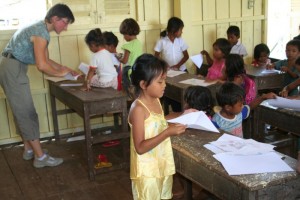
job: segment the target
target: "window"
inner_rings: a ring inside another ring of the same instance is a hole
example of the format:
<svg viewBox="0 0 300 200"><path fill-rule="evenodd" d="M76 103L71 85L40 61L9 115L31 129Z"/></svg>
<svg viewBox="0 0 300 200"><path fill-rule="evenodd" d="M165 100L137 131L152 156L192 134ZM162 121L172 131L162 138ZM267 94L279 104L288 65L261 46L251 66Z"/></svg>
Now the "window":
<svg viewBox="0 0 300 200"><path fill-rule="evenodd" d="M46 6L46 1L44 0L1 0L0 3L0 30L17 29L21 26L32 23L39 20L44 19L45 16L47 11Z"/></svg>

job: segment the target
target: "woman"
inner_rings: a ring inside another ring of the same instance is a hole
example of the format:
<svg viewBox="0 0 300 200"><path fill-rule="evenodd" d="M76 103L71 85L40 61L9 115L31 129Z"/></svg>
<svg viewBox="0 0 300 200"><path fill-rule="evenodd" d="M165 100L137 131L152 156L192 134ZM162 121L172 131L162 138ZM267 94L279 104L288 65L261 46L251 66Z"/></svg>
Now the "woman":
<svg viewBox="0 0 300 200"><path fill-rule="evenodd" d="M40 137L38 117L34 106L29 83L29 79L27 75L28 64L35 64L40 72L53 76L63 76L69 73L75 75L76 73L69 68L57 63L49 58L48 47L50 40L50 32L54 31L58 34L67 29L69 23L73 23L75 19L72 12L68 6L63 4L56 4L47 13L45 19L16 31L4 49L0 58L0 82L8 101L12 111L17 129L22 138L24 146L23 160L30 160L35 157L33 164L35 168L39 168L47 166L57 166L63 162L63 158L55 158L51 157L47 154L47 150L42 150L39 138Z"/></svg>

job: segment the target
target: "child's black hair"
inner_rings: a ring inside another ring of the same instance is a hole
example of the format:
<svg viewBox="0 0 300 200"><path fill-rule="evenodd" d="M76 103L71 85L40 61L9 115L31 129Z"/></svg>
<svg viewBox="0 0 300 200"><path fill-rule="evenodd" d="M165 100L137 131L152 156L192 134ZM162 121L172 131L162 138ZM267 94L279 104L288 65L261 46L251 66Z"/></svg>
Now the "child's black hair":
<svg viewBox="0 0 300 200"><path fill-rule="evenodd" d="M108 45L114 45L112 46L117 47L119 41L117 37L113 32L109 32L105 31L102 35L103 35L104 41L105 44Z"/></svg>
<svg viewBox="0 0 300 200"><path fill-rule="evenodd" d="M168 33L174 34L175 33L180 30L180 29L184 27L184 23L183 22L180 18L176 17L171 17L168 21L167 27L166 30L162 31L160 35L161 37L165 37L167 34Z"/></svg>
<svg viewBox="0 0 300 200"><path fill-rule="evenodd" d="M297 47L298 51L300 51L300 40L296 40L298 39L294 40L290 40L286 45L287 46L293 46Z"/></svg>
<svg viewBox="0 0 300 200"><path fill-rule="evenodd" d="M222 108L227 105L232 106L236 104L237 102L242 101L242 102L244 101L245 93L244 89L241 87L232 82L227 82L223 84L222 85L219 90L216 94L216 98L218 103Z"/></svg>
<svg viewBox="0 0 300 200"><path fill-rule="evenodd" d="M244 60L243 59L240 55L236 54L229 54L226 59L225 64L225 74L228 80L229 81L233 81L235 76L241 75L246 73L244 64Z"/></svg>
<svg viewBox="0 0 300 200"><path fill-rule="evenodd" d="M240 30L238 26L229 26L229 28L227 30L227 35L230 34L232 34L236 36L236 37L240 37Z"/></svg>
<svg viewBox="0 0 300 200"><path fill-rule="evenodd" d="M258 60L261 54L262 53L264 52L268 54L269 56L270 52L270 51L267 45L263 43L256 45L254 49L254 57L257 61Z"/></svg>
<svg viewBox="0 0 300 200"><path fill-rule="evenodd" d="M162 74L163 74L167 73L167 69L168 67L167 63L163 60L151 54L147 54L145 53L138 57L135 62L132 68L131 79L132 85L134 86L136 95L140 93L141 89L140 84L141 81L145 81L146 87L147 87L151 84L153 80Z"/></svg>
<svg viewBox="0 0 300 200"><path fill-rule="evenodd" d="M223 38L218 38L213 44L213 46L217 46L221 51L223 53L225 58L230 54L231 46L230 42L227 39Z"/></svg>
<svg viewBox="0 0 300 200"><path fill-rule="evenodd" d="M97 29L90 30L88 34L86 35L85 40L86 44L89 45L94 44L95 46L99 46L104 45L104 42L102 33L100 29L101 28L95 28Z"/></svg>
<svg viewBox="0 0 300 200"><path fill-rule="evenodd" d="M126 35L135 36L139 34L140 32L140 28L138 23L132 18L128 18L124 20L123 20L121 24L120 25L119 30L121 34Z"/></svg>
<svg viewBox="0 0 300 200"><path fill-rule="evenodd" d="M213 110L213 108L215 104L214 99L212 96L211 92L207 87L199 86L190 86L185 90L184 99L185 103L187 104L188 108L192 108L197 109L197 110L206 112L207 115L212 117L214 113Z"/></svg>

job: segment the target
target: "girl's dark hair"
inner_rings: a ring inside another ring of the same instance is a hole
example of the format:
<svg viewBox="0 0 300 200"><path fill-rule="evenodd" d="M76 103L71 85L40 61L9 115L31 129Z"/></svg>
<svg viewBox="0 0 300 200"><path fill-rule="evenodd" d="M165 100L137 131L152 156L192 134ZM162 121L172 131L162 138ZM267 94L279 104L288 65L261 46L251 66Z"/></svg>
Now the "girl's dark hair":
<svg viewBox="0 0 300 200"><path fill-rule="evenodd" d="M183 22L180 18L176 17L171 17L168 21L167 27L166 30L162 31L160 35L161 37L165 37L167 34L167 32L171 34L173 34L180 30L180 29L184 27L184 23Z"/></svg>
<svg viewBox="0 0 300 200"><path fill-rule="evenodd" d="M300 40L296 40L298 39L294 40L290 40L286 45L287 46L291 46L289 45L293 46L296 46L299 52L300 50Z"/></svg>
<svg viewBox="0 0 300 200"><path fill-rule="evenodd" d="M219 105L219 106L223 107L227 105L233 106L234 105L238 102L240 101L244 101L245 93L244 89L234 83L230 82L223 83L219 90L216 94L216 98Z"/></svg>
<svg viewBox="0 0 300 200"><path fill-rule="evenodd" d="M188 108L192 108L197 109L197 110L206 112L207 115L212 117L214 113L213 112L213 108L215 104L211 92L207 87L199 86L191 86L187 88L184 95L184 100L188 107Z"/></svg>
<svg viewBox="0 0 300 200"><path fill-rule="evenodd" d="M114 45L112 46L117 47L119 41L116 35L115 36L113 32L106 32L108 31L105 32L102 34L104 41L105 44L108 45Z"/></svg>
<svg viewBox="0 0 300 200"><path fill-rule="evenodd" d="M230 54L231 46L230 42L227 39L223 38L218 38L213 44L213 46L217 46L221 51L223 53L225 58Z"/></svg>
<svg viewBox="0 0 300 200"><path fill-rule="evenodd" d="M137 22L132 18L128 18L124 20L123 21L120 26L119 29L120 33L124 35L126 34L127 35L134 36L139 34L140 32L140 28Z"/></svg>
<svg viewBox="0 0 300 200"><path fill-rule="evenodd" d="M269 55L270 53L270 51L267 45L263 43L256 45L254 49L254 57L256 60L259 59L261 53L265 52L266 53Z"/></svg>
<svg viewBox="0 0 300 200"><path fill-rule="evenodd" d="M72 12L68 6L64 4L57 4L55 5L49 9L45 17L45 20L49 23L51 22L51 18L54 16L56 16L60 18L67 18L69 23L71 23L72 24L75 20L74 16Z"/></svg>
<svg viewBox="0 0 300 200"><path fill-rule="evenodd" d="M99 46L104 45L104 41L102 33L100 29L99 28L95 28L97 29L90 30L88 34L86 35L85 40L86 44L89 45L94 44L95 46Z"/></svg>
<svg viewBox="0 0 300 200"><path fill-rule="evenodd" d="M229 54L226 59L225 64L225 73L227 77L228 81L233 81L235 76L241 75L246 73L244 65L244 61L242 57L240 55L236 54Z"/></svg>
<svg viewBox="0 0 300 200"><path fill-rule="evenodd" d="M167 71L167 63L163 60L154 56L154 55L145 53L138 57L135 62L132 68L131 79L132 85L134 86L136 95L140 93L141 89L140 84L141 81L145 81L147 87L151 84L153 80L162 74L165 74Z"/></svg>

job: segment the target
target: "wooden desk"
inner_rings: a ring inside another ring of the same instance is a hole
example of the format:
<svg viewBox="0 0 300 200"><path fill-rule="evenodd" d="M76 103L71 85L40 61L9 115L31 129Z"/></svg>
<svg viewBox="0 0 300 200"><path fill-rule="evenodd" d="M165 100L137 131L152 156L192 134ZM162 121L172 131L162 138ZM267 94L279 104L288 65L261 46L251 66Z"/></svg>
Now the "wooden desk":
<svg viewBox="0 0 300 200"><path fill-rule="evenodd" d="M265 68L254 67L250 65L245 65L246 73L250 78L254 79L256 85L257 93L259 90L272 89L276 89L283 88L284 86L284 73L277 73L265 74L261 73L264 69Z"/></svg>
<svg viewBox="0 0 300 200"><path fill-rule="evenodd" d="M92 88L92 90L88 92L80 90L80 87L64 87L60 86L61 82L57 83L48 80L49 84L50 97L55 137L59 141L59 131L58 124L57 115L61 114L65 114L74 111L83 118L84 122L84 128L89 174L90 179L93 180L95 179L94 175L102 170L94 170L94 158L92 149L92 145L94 144L116 139L127 138L129 137L127 122L127 106L126 95L111 88ZM117 133L113 133L109 135L102 135L92 136L91 132L90 119L92 117L104 114L109 112L121 113L121 121L122 123L121 132ZM66 105L71 109L57 111L56 106L55 98L56 98ZM114 166L110 168L111 170L118 167Z"/></svg>
<svg viewBox="0 0 300 200"><path fill-rule="evenodd" d="M300 136L300 112L282 108L277 108L270 106L261 104L255 109L254 114L254 129L255 139L260 139L264 136L264 132L265 124L268 124L279 128L288 132L292 132L294 134L298 136Z"/></svg>
<svg viewBox="0 0 300 200"><path fill-rule="evenodd" d="M187 130L185 134L176 137L172 137L172 145L175 159L176 171L186 178L185 183L186 199L192 199L192 183L195 183L212 193L220 199L232 199L236 200L241 199L253 200L260 199L295 199L296 197L300 197L300 178L296 172L266 173L250 175L229 176L221 164L212 156L213 154L210 150L206 149L203 145L216 140L222 135L218 133L212 133L204 131L194 130ZM287 163L294 169L296 168L296 160L287 156L284 161Z"/></svg>
<svg viewBox="0 0 300 200"><path fill-rule="evenodd" d="M191 85L180 83L178 82L185 80L194 78L201 79L195 75L187 73L186 73L173 77L167 77L166 82L166 86L165 90L164 95L165 96L180 103L181 103L182 110L184 106L184 94L186 89ZM214 99L216 93L220 87L221 84L214 84L207 86L211 92Z"/></svg>

